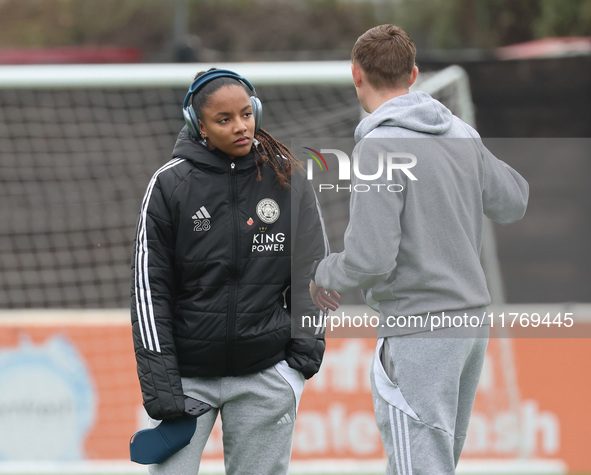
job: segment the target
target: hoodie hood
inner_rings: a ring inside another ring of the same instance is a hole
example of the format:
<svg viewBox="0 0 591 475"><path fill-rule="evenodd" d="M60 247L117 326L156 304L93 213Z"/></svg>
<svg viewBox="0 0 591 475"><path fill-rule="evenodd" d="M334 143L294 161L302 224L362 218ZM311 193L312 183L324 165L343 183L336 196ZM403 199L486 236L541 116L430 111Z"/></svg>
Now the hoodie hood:
<svg viewBox="0 0 591 475"><path fill-rule="evenodd" d="M189 133L187 126L184 126L179 133L176 140L173 150L172 154L173 158L179 157L189 159L193 158L197 154L201 154L197 147L205 148L197 141L192 138Z"/></svg>
<svg viewBox="0 0 591 475"><path fill-rule="evenodd" d="M378 127L391 127L401 128L420 133L435 135L445 134L451 128L453 121L453 115L449 109L425 92L417 91L396 97L384 103L371 114L362 120L357 127L355 133L355 141L358 142Z"/></svg>

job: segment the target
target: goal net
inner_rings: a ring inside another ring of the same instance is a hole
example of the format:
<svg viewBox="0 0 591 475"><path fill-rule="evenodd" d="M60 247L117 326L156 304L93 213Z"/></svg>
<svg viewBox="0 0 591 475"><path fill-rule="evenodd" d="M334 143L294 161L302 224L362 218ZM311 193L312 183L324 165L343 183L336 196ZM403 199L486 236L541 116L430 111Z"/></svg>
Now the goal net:
<svg viewBox="0 0 591 475"><path fill-rule="evenodd" d="M181 106L187 87L197 70L207 69L209 65L94 65L90 66L40 66L0 67L0 219L3 224L0 234L0 250L3 262L0 291L0 305L5 308L119 308L128 306L130 250L141 198L152 173L169 160L176 135L183 125ZM347 61L330 63L279 63L219 65L237 70L255 84L264 105L263 127L289 146L293 137L318 137L351 138L361 115ZM430 92L468 122L473 123L473 110L465 76L460 69L451 67L437 75L427 75L420 87ZM329 227L330 240L339 246L347 219L347 194L341 194L326 202L326 214L333 221Z"/></svg>
<svg viewBox="0 0 591 475"><path fill-rule="evenodd" d="M188 86L196 73L215 65L151 65L20 66L0 66L0 253L2 264L0 292L0 306L4 309L119 309L128 307L131 249L137 215L145 188L153 172L169 160L176 136L183 125L181 105ZM263 127L288 146L293 137L319 137L352 138L361 113L350 75L349 62L252 63L218 64L214 66L236 71L253 82L264 105ZM487 387L493 392L475 406L475 414L485 414L478 420L486 424L493 411L507 413L515 422L515 432L519 434L519 392L515 377L510 345L506 338L491 342L495 384ZM459 67L452 67L440 72L422 75L415 88L427 91L467 122L474 124L474 114L466 75ZM331 243L340 243L347 219L348 194L343 193L332 201L322 203ZM498 303L502 303L502 291L491 228L487 229L483 257L492 293ZM521 450L517 442L508 455L519 458Z"/></svg>
<svg viewBox="0 0 591 475"><path fill-rule="evenodd" d="M0 250L3 264L0 289L0 305L6 308L119 308L128 306L131 245L140 202L151 174L170 159L175 138L183 124L181 105L188 86L196 73L210 65L175 66L163 65L93 66L0 67L0 223ZM314 73L315 66L280 64L261 66L236 64L218 66L236 69L256 85L258 93L264 103L264 127L287 144L291 136L351 136L359 116L354 89L347 85L344 74L328 76L326 85Z"/></svg>

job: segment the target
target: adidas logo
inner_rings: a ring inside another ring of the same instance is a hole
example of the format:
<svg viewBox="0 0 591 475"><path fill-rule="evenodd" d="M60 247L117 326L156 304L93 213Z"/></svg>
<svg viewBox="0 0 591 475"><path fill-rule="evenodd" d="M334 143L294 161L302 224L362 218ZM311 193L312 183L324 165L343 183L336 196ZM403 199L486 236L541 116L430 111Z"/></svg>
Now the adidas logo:
<svg viewBox="0 0 591 475"><path fill-rule="evenodd" d="M202 206L192 217L192 219L207 219L211 218L210 214L208 212L205 207L206 206Z"/></svg>
<svg viewBox="0 0 591 475"><path fill-rule="evenodd" d="M192 217L194 221L194 231L200 232L203 231L207 231L211 229L211 224L210 220L211 216L205 207L206 206L202 206Z"/></svg>
<svg viewBox="0 0 591 475"><path fill-rule="evenodd" d="M282 418L278 421L277 420L277 424L288 424L293 422L293 421L289 415L288 413L285 413Z"/></svg>

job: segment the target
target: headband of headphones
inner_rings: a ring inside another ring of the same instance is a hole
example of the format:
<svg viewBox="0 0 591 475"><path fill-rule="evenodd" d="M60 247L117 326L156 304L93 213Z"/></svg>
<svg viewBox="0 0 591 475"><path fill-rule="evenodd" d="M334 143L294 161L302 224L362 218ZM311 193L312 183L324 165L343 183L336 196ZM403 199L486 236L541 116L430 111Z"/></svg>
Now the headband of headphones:
<svg viewBox="0 0 591 475"><path fill-rule="evenodd" d="M234 72L229 70L218 69L207 72L196 78L191 85L185 97L183 104L183 114L190 133L197 139L201 139L201 134L197 115L192 105L192 97L200 91L205 85L214 80L220 78L230 78L238 80L251 90L255 95L250 98L252 103L253 111L253 115L255 119L255 132L259 130L262 119L262 105L260 101L256 96L256 91L254 87L248 80Z"/></svg>
<svg viewBox="0 0 591 475"><path fill-rule="evenodd" d="M255 88L248 80L234 72L229 70L215 69L216 70L209 71L197 77L191 85L184 99L183 108L185 108L190 105L191 98L195 94L208 83L218 78L226 77L235 79L241 82L249 88L252 92L256 94Z"/></svg>

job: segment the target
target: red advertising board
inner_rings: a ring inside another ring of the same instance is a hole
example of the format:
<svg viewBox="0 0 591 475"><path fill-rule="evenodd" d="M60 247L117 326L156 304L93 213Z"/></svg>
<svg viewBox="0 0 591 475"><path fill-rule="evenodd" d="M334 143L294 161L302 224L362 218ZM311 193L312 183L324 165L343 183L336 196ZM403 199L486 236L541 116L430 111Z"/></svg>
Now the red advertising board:
<svg viewBox="0 0 591 475"><path fill-rule="evenodd" d="M32 316L26 311L0 313L0 439L0 457L5 460L53 459L58 460L103 460L128 459L129 436L145 425L146 417L141 406L141 395L136 373L129 319L125 311L98 311L38 312ZM588 443L591 438L591 379L587 365L591 358L591 340L582 338L495 338L491 339L462 460L527 458L560 460L573 472L591 471ZM293 461L328 459L376 460L385 458L374 420L368 374L375 347L374 338L328 338L324 364L319 374L306 383L296 424L293 453ZM221 428L217 424L204 453L204 459L218 460L222 459ZM33 457L28 448L37 438L40 448Z"/></svg>

